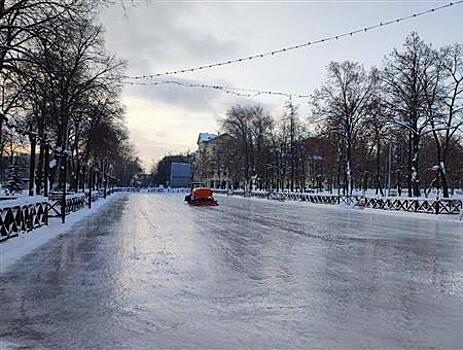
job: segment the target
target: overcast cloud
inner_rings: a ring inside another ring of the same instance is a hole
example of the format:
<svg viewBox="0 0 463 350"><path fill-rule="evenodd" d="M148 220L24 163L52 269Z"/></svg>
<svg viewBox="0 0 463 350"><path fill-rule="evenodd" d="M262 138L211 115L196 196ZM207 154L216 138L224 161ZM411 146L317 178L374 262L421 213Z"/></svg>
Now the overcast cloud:
<svg viewBox="0 0 463 350"><path fill-rule="evenodd" d="M114 53L128 61L128 75L150 74L244 56L343 32L420 11L446 3L442 1L320 2L273 2L269 3L219 2L161 3L154 1L123 11L120 6L114 6L102 13L102 21L106 28L107 47ZM355 37L256 61L167 78L187 81L259 89L265 89L310 94L322 81L325 67L333 60L356 60L368 66L381 65L384 56L394 48L401 46L408 32L416 31L427 41L439 46L461 41L463 6L456 7L378 31L369 32ZM124 102L127 108L128 124L133 141L146 165L170 152L194 150L198 132L214 132L218 129L217 118L235 103L260 103L279 117L285 98L260 96L251 100L223 94L212 90L167 86L128 86L124 91ZM304 118L310 110L304 103L299 111Z"/></svg>

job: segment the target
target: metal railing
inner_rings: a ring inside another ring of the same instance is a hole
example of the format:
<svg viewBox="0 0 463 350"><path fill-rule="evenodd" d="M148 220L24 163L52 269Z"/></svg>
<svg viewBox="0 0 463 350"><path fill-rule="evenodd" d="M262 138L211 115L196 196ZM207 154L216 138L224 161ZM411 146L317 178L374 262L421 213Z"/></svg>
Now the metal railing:
<svg viewBox="0 0 463 350"><path fill-rule="evenodd" d="M235 190L233 191L221 189L214 189L215 193L270 199L300 201L321 204L329 204L333 205L340 204L359 206L367 208L398 211L414 212L432 214L450 214L457 215L462 213L463 209L463 201L459 199L435 199L413 198L389 197L368 197L357 195L348 196L344 195L319 194L287 192L274 192L256 191L246 192L242 190Z"/></svg>
<svg viewBox="0 0 463 350"><path fill-rule="evenodd" d="M60 196L50 197L48 201L44 201L31 204L26 204L0 208L0 242L17 236L21 233L28 232L40 227L47 225L50 218L62 218L64 214L67 215L87 207L91 208L91 204L104 196L103 190L91 192L91 199L89 192L85 193L73 194L66 196L63 214L63 199ZM109 191L105 194L109 195Z"/></svg>
<svg viewBox="0 0 463 350"><path fill-rule="evenodd" d="M65 215L75 212L87 207L91 208L91 204L101 198L104 198L104 191L102 190L84 193L72 194L66 196L64 211ZM62 209L63 199L58 197L53 197L49 203L48 208L50 218L51 217L62 217L63 213L63 207ZM106 193L109 195L109 192ZM88 202L91 200L91 203Z"/></svg>
<svg viewBox="0 0 463 350"><path fill-rule="evenodd" d="M10 238L18 236L22 232L28 232L48 224L48 202L39 202L39 203L20 205L10 207L0 208L0 242Z"/></svg>

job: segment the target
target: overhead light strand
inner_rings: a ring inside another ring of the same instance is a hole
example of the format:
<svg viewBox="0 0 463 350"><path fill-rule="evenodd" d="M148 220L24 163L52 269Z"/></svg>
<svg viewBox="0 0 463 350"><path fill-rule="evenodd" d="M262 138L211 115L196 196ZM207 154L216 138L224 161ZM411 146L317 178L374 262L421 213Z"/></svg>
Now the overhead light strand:
<svg viewBox="0 0 463 350"><path fill-rule="evenodd" d="M146 86L169 85L175 85L183 87L215 90L241 97L246 97L251 98L264 95L283 96L283 97L292 98L302 99L311 97L310 95L304 94L297 94L286 92L267 90L229 87L220 85L215 85L199 83L192 83L174 80L158 80L150 82L128 81L124 81L124 85L139 86Z"/></svg>
<svg viewBox="0 0 463 350"><path fill-rule="evenodd" d="M413 19L451 7L458 5L463 3L463 0L459 0L420 12L415 13L404 17L400 17L392 20L382 21L378 24L372 25L347 32L295 45L285 47L271 51L266 52L243 57L234 59L229 59L214 63L193 67L167 71L159 73L135 76L126 76L126 78L137 79L135 80L158 78L164 76L173 75L204 70L222 66L245 62L285 53L295 50L316 45L323 44L328 42L350 37L362 33L377 29L382 28L408 20Z"/></svg>

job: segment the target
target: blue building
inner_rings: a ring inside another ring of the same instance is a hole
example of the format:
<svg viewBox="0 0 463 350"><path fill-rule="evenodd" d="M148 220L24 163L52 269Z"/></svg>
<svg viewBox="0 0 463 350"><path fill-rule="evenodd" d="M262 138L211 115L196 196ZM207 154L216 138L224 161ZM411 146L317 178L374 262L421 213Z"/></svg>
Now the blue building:
<svg viewBox="0 0 463 350"><path fill-rule="evenodd" d="M184 163L174 162L171 164L170 187L189 187L192 177L192 168L190 163Z"/></svg>

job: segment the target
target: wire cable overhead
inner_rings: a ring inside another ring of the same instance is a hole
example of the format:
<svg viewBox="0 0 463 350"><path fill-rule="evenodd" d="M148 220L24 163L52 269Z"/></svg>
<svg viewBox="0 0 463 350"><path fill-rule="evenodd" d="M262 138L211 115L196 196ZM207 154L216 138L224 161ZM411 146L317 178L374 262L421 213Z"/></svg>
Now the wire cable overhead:
<svg viewBox="0 0 463 350"><path fill-rule="evenodd" d="M221 61L215 63L193 67L153 74L136 76L126 76L126 78L135 79L135 80L157 78L164 76L181 74L182 73L193 72L212 68L222 66L253 60L285 53L291 51L315 45L348 37L376 29L382 28L408 20L410 20L454 6L458 5L463 3L463 0L457 0L443 5L402 17L386 21L373 25L357 29L352 31L307 42L295 45L285 47L275 50L261 53L239 58Z"/></svg>
<svg viewBox="0 0 463 350"><path fill-rule="evenodd" d="M240 97L246 97L251 98L263 95L270 95L288 97L295 98L299 99L310 98L310 95L300 94L295 94L287 92L242 88L228 87L226 86L197 83L191 83L174 80L158 80L151 82L142 82L134 81L136 82L125 81L124 84L134 86L146 86L169 85L173 85L185 87L190 88L195 88L215 90L223 92L227 94L231 94Z"/></svg>

